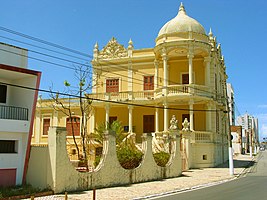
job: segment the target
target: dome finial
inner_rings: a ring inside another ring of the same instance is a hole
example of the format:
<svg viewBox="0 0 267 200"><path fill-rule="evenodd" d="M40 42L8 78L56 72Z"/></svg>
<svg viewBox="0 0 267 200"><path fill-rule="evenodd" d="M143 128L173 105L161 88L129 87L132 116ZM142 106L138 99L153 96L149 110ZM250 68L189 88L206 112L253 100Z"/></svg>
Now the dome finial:
<svg viewBox="0 0 267 200"><path fill-rule="evenodd" d="M181 2L179 9L179 13L183 13L186 14L186 13L183 3Z"/></svg>
<svg viewBox="0 0 267 200"><path fill-rule="evenodd" d="M212 37L213 36L212 29L210 27L209 36Z"/></svg>

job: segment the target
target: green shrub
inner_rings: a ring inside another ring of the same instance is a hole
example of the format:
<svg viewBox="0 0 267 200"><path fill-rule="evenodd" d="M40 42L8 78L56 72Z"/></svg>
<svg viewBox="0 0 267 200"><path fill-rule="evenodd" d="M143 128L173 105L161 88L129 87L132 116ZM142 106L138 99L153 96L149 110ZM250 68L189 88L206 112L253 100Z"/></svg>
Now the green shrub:
<svg viewBox="0 0 267 200"><path fill-rule="evenodd" d="M94 167L97 167L100 162L101 158L101 155L97 155L95 158L94 165Z"/></svg>
<svg viewBox="0 0 267 200"><path fill-rule="evenodd" d="M30 185L19 185L19 186L1 187L0 188L0 199L8 199L8 197L23 195L35 195L33 194L43 192L46 191L50 191L47 189L43 189L35 188Z"/></svg>
<svg viewBox="0 0 267 200"><path fill-rule="evenodd" d="M133 169L137 167L138 167L142 160L143 154L143 153L138 150L130 148L126 146L127 147L122 147L117 149L117 156L120 163L123 168L128 169Z"/></svg>
<svg viewBox="0 0 267 200"><path fill-rule="evenodd" d="M158 166L165 167L168 162L170 158L170 154L162 151L161 152L155 153L153 154L155 162L156 162Z"/></svg>

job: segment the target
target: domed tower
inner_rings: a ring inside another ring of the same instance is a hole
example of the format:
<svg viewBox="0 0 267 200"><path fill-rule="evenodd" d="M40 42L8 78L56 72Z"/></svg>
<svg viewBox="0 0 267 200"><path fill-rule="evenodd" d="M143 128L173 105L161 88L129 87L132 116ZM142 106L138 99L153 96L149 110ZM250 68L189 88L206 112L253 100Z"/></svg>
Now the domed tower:
<svg viewBox="0 0 267 200"><path fill-rule="evenodd" d="M162 60L164 68L166 73L164 79L165 81L169 80L168 74L168 70L166 66L169 65L167 61L171 62L172 61L180 59L188 59L188 69L189 77L188 84L193 84L195 83L194 79L193 60L205 59L209 60L208 58L210 53L211 47L209 43L209 37L206 33L204 28L199 22L192 18L187 15L184 7L182 3L181 4L178 13L175 17L166 23L160 30L156 39L156 44L154 50L156 56L156 60ZM168 85L166 82L164 86Z"/></svg>
<svg viewBox="0 0 267 200"><path fill-rule="evenodd" d="M154 48L155 58L155 84L157 87L157 97L164 106L164 131L168 131L168 125L170 113L169 107L186 108L189 110L181 113L177 113L179 119L183 122L186 117L190 123L190 129L197 137L199 131L204 131L212 133L227 133L226 129L222 121L223 113L206 111L204 110L225 110L225 82L227 77L225 71L224 60L221 54L221 46L216 44L216 40L211 31L207 35L203 26L198 21L187 15L184 5L181 3L178 13L174 18L169 21L161 28L155 41L156 43ZM195 112L195 110L203 110L203 112ZM216 161L213 163L219 163L222 161Z"/></svg>

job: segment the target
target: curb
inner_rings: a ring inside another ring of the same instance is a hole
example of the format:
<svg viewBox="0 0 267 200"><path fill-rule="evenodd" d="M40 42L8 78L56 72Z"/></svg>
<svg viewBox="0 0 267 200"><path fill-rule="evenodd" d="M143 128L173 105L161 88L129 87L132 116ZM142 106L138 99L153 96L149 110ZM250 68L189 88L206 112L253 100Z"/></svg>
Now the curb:
<svg viewBox="0 0 267 200"><path fill-rule="evenodd" d="M204 188L207 187L209 187L225 183L236 179L243 176L247 173L248 173L252 166L248 167L250 164L251 163L258 159L258 155L254 156L253 157L247 166L244 166L243 170L239 173L235 175L234 176L234 177L218 181L194 186L193 187L189 187L175 190L165 192L156 194L154 194L146 196L133 198L133 200L140 200L154 198L163 196L167 195L174 194L191 191Z"/></svg>
<svg viewBox="0 0 267 200"><path fill-rule="evenodd" d="M148 199L152 198L159 197L167 195L180 193L185 192L191 191L207 187L209 187L217 185L231 181L237 178L235 177L233 178L227 179L218 181L205 184L198 185L186 188L179 189L166 192L155 194L150 195L142 197L137 197L132 199L135 200L139 200Z"/></svg>

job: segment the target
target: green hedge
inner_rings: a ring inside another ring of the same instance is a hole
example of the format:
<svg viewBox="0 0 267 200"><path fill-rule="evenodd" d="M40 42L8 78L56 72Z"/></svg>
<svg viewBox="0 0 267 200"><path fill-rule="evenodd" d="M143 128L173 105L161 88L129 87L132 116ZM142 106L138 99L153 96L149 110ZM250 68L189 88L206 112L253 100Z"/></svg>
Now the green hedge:
<svg viewBox="0 0 267 200"><path fill-rule="evenodd" d="M122 147L117 149L117 156L120 163L123 168L128 169L133 169L139 166L142 160L143 154L143 153L137 150L132 149L126 146L127 147Z"/></svg>
<svg viewBox="0 0 267 200"><path fill-rule="evenodd" d="M165 167L168 162L170 158L170 154L162 151L162 152L155 153L153 154L155 162L156 162L158 166Z"/></svg>

